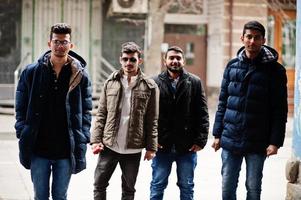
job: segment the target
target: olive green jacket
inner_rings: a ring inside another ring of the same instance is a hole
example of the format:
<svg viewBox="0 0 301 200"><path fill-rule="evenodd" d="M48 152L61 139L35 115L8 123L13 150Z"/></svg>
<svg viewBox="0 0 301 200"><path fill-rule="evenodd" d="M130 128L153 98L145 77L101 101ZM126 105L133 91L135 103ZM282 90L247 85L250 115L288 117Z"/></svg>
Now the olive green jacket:
<svg viewBox="0 0 301 200"><path fill-rule="evenodd" d="M157 151L157 133L159 105L159 91L157 85L152 79L146 78L139 68L137 80L135 85L132 90L130 116L126 146L128 148L135 149L144 148L151 151ZM104 87L100 97L93 131L91 137L91 144L96 143L102 143L106 146L111 147L114 142L118 132L119 124L121 115L122 105L121 105L123 89L121 81L122 74L122 70L119 70L112 73L104 85Z"/></svg>

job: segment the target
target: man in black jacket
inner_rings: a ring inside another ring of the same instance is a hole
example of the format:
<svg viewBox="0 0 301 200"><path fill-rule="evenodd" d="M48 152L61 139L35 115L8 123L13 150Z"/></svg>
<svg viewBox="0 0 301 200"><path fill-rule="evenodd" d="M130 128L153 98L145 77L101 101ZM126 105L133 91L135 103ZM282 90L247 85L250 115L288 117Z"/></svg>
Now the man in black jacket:
<svg viewBox="0 0 301 200"><path fill-rule="evenodd" d="M164 189L168 186L168 178L171 171L172 163L175 161L177 165L177 172L178 180L177 184L180 189L180 196L181 200L192 200L194 191L194 170L197 164L197 156L196 152L200 150L205 146L207 141L209 121L207 103L200 79L196 76L184 70L185 59L183 50L177 46L173 46L168 49L165 55L164 62L167 70L163 72L154 79L160 90L158 133L158 151L152 163L152 175L150 200L163 200Z"/></svg>
<svg viewBox="0 0 301 200"><path fill-rule="evenodd" d="M219 100L218 111L217 109L213 131L215 139L212 145L216 152L221 147L223 148L222 155L222 192L223 200L236 200L236 190L238 183L239 174L243 158L246 162L247 175L246 180L247 200L259 200L261 192L262 171L266 157L276 154L279 148L283 145L285 133L285 127L287 119L287 79L284 67L277 62L278 56L277 52L273 49L264 45L265 41L265 29L263 25L256 21L250 21L244 25L243 33L240 39L244 45L238 52L237 58L230 61L227 66L224 73Z"/></svg>

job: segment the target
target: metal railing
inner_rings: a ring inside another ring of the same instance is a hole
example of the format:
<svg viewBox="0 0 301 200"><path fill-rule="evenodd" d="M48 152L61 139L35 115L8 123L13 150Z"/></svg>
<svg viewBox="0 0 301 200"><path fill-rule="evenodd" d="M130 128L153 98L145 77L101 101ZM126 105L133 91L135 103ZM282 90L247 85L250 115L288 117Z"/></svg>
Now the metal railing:
<svg viewBox="0 0 301 200"><path fill-rule="evenodd" d="M108 70L109 71L102 70L101 73L102 74L107 78L108 78L108 77L112 72L116 70L116 68L112 65L103 57L100 58L101 63L103 63ZM103 67L101 68L103 69Z"/></svg>
<svg viewBox="0 0 301 200"><path fill-rule="evenodd" d="M101 57L100 59L99 57L100 66L99 70L96 71L97 75L96 79L93 85L95 87L93 91L95 91L96 94L95 95L99 94L101 92L103 84L105 81L113 71L114 71L118 68L116 68L111 64L103 57Z"/></svg>

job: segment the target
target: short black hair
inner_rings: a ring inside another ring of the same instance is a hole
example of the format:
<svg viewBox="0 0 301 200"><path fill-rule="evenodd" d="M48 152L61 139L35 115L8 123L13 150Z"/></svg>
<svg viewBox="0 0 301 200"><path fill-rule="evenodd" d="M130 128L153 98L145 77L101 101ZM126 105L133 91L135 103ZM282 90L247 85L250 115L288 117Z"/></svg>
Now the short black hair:
<svg viewBox="0 0 301 200"><path fill-rule="evenodd" d="M58 23L54 24L51 28L50 35L50 40L52 40L53 33L58 34L69 34L70 36L70 40L71 38L71 33L72 31L71 26L65 23Z"/></svg>
<svg viewBox="0 0 301 200"><path fill-rule="evenodd" d="M168 52L173 51L178 52L176 53L181 53L184 59L185 59L184 51L178 46L172 46L168 48L165 54L164 58L166 59L167 57Z"/></svg>
<svg viewBox="0 0 301 200"><path fill-rule="evenodd" d="M140 46L139 46L134 42L126 42L122 44L121 47L122 47L121 50L121 54L124 53L136 53L136 52L138 53L138 57L141 58L142 52Z"/></svg>
<svg viewBox="0 0 301 200"><path fill-rule="evenodd" d="M243 35L244 35L247 29L252 30L256 30L260 32L264 39L265 35L265 29L263 25L259 22L254 20L255 21L250 21L245 24L243 30Z"/></svg>

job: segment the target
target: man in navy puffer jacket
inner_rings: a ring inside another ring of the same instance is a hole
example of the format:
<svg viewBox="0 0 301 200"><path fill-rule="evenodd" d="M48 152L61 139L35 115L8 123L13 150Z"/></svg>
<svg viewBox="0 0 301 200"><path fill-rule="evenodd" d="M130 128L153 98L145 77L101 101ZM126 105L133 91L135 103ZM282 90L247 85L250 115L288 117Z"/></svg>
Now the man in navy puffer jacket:
<svg viewBox="0 0 301 200"><path fill-rule="evenodd" d="M285 129L287 118L287 80L285 68L277 62L278 56L277 52L273 49L264 45L265 41L265 29L263 25L256 21L250 21L244 25L243 34L240 39L244 45L238 52L237 57L229 62L224 72L219 99L218 109L216 114L213 132L215 139L212 145L216 152L221 147L223 148L222 155L222 192L223 200L236 200L236 191L242 160L245 159L247 172L246 182L247 196L247 200L259 200L261 192L262 173L264 164L266 157L276 154L279 148L283 145L285 134Z"/></svg>
<svg viewBox="0 0 301 200"><path fill-rule="evenodd" d="M31 178L33 183L35 200L44 200L49 199L49 188L51 187L52 200L63 200L67 199L67 191L71 175L79 172L86 168L86 162L85 155L90 136L91 111L92 107L91 84L84 68L86 64L83 58L70 50L73 45L71 42L71 27L64 23L59 23L52 26L48 43L50 50L45 53L37 62L29 65L23 70L18 85L16 93L16 122L15 127L17 136L19 139L19 155L21 164L27 169L31 170ZM50 175L52 175L52 184L50 187Z"/></svg>

